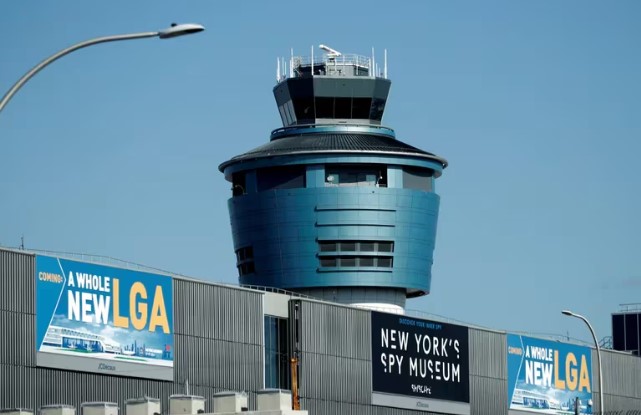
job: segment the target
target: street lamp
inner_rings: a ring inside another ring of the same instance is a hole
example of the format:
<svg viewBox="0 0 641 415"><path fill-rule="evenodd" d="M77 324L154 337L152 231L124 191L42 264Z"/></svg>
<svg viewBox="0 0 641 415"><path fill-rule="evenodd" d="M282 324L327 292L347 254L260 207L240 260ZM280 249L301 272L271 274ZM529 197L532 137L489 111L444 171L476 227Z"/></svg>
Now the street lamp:
<svg viewBox="0 0 641 415"><path fill-rule="evenodd" d="M24 84L46 66L60 58L76 50L97 44L116 41L137 39L155 37L162 39L167 39L199 32L205 30L204 26L197 24L177 24L173 23L170 27L160 31L154 32L146 32L108 36L90 39L73 45L52 55L39 63L18 80L6 93L0 102L0 113L9 101Z"/></svg>
<svg viewBox="0 0 641 415"><path fill-rule="evenodd" d="M580 315L568 310L562 310L562 314L569 316L578 318L585 322L589 329L591 333L596 347L597 353L597 362L599 378L599 387L600 409L600 413L603 414L605 413L604 409L603 390L602 372L601 361L600 347L595 333L591 325L588 320L584 316Z"/></svg>

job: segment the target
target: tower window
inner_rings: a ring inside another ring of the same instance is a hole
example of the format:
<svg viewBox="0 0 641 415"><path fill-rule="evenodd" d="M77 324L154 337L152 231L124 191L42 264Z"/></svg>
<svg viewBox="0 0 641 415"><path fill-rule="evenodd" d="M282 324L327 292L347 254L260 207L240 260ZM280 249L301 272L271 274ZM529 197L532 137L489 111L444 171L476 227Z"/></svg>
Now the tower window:
<svg viewBox="0 0 641 415"><path fill-rule="evenodd" d="M368 119L371 107L372 98L353 98L352 103L352 117L350 118L357 119Z"/></svg>
<svg viewBox="0 0 641 415"><path fill-rule="evenodd" d="M232 174L232 192L233 196L240 196L246 194L246 176L245 172L240 172Z"/></svg>
<svg viewBox="0 0 641 415"><path fill-rule="evenodd" d="M320 258L320 267L323 268L388 268L393 268L393 257L389 256L324 256Z"/></svg>
<svg viewBox="0 0 641 415"><path fill-rule="evenodd" d="M237 266L239 276L255 273L254 255L252 246L249 246L236 250Z"/></svg>
<svg viewBox="0 0 641 415"><path fill-rule="evenodd" d="M316 97L315 100L316 118L334 118L334 97Z"/></svg>
<svg viewBox="0 0 641 415"><path fill-rule="evenodd" d="M403 188L414 189L426 191L432 191L432 181L433 171L429 169L424 169L408 167L403 167Z"/></svg>
<svg viewBox="0 0 641 415"><path fill-rule="evenodd" d="M394 245L392 241L342 241L333 240L331 241L319 241L319 255L320 268L393 268L393 256L389 255L394 252Z"/></svg>
<svg viewBox="0 0 641 415"><path fill-rule="evenodd" d="M337 242L333 241L320 241L319 243L319 247L321 252L333 252L337 251Z"/></svg>
<svg viewBox="0 0 641 415"><path fill-rule="evenodd" d="M365 187L369 186L386 187L387 179L387 166L363 164L363 165L326 165L325 187Z"/></svg>
<svg viewBox="0 0 641 415"><path fill-rule="evenodd" d="M267 190L278 189L305 188L305 166L285 166L283 167L276 167L261 169L257 170L257 189L259 192Z"/></svg>
<svg viewBox="0 0 641 415"><path fill-rule="evenodd" d="M366 241L344 240L324 240L318 242L320 252L361 252L374 253L381 252L390 253L394 252L394 245L392 241Z"/></svg>

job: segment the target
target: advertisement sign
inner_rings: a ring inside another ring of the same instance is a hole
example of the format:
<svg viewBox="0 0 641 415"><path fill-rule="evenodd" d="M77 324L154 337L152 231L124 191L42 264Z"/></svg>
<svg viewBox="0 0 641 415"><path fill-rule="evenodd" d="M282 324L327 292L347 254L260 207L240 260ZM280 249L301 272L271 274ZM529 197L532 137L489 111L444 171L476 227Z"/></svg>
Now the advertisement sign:
<svg viewBox="0 0 641 415"><path fill-rule="evenodd" d="M591 348L511 334L507 334L508 391L509 407L512 410L550 414L574 414L576 398L580 401L579 405L581 414L592 414L592 381Z"/></svg>
<svg viewBox="0 0 641 415"><path fill-rule="evenodd" d="M36 334L37 364L43 366L111 374L169 380L173 379L174 344L173 339L172 279L166 276L45 256L36 256Z"/></svg>
<svg viewBox="0 0 641 415"><path fill-rule="evenodd" d="M417 319L401 315L380 313L371 311L372 342L372 384L373 388L372 403L376 405L394 406L417 410L466 415L470 413L469 394L468 328L463 326Z"/></svg>

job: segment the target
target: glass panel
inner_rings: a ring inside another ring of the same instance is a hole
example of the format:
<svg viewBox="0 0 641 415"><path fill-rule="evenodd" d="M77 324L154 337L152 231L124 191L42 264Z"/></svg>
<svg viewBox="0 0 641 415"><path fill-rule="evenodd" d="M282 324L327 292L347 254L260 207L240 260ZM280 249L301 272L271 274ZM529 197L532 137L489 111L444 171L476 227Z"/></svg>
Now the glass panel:
<svg viewBox="0 0 641 415"><path fill-rule="evenodd" d="M370 111L371 105L371 98L353 98L352 103L352 118L357 119L368 119Z"/></svg>
<svg viewBox="0 0 641 415"><path fill-rule="evenodd" d="M334 97L316 97L315 102L316 118L334 118Z"/></svg>
<svg viewBox="0 0 641 415"><path fill-rule="evenodd" d="M392 266L392 257L378 257L377 260L377 266L380 267L387 268L391 268Z"/></svg>
<svg viewBox="0 0 641 415"><path fill-rule="evenodd" d="M332 241L320 241L319 243L320 251L323 252L334 252L337 250L337 246L336 242Z"/></svg>
<svg viewBox="0 0 641 415"><path fill-rule="evenodd" d="M261 169L257 171L257 189L259 192L273 189L280 189L305 188L305 166L294 166L292 167L277 167L266 169Z"/></svg>
<svg viewBox="0 0 641 415"><path fill-rule="evenodd" d="M355 252L356 250L356 243L352 241L344 241L340 243L340 251L343 252Z"/></svg>
<svg viewBox="0 0 641 415"><path fill-rule="evenodd" d="M321 267L336 267L336 257L321 257L320 259L320 263Z"/></svg>
<svg viewBox="0 0 641 415"><path fill-rule="evenodd" d="M240 196L246 194L246 180L245 171L240 173L236 173L232 175L232 190L233 196Z"/></svg>
<svg viewBox="0 0 641 415"><path fill-rule="evenodd" d="M328 165L326 168L326 185L343 186L376 186L380 179L381 173L385 168L377 165Z"/></svg>
<svg viewBox="0 0 641 415"><path fill-rule="evenodd" d="M359 266L364 267L373 267L374 265L374 257L360 257L359 260Z"/></svg>
<svg viewBox="0 0 641 415"><path fill-rule="evenodd" d="M639 346L638 340L638 335L637 330L638 326L637 322L638 314L625 314L625 334L626 332L625 341L625 347L627 351L637 350Z"/></svg>
<svg viewBox="0 0 641 415"><path fill-rule="evenodd" d="M369 119L379 121L382 119L386 101L384 99L374 98L372 102L372 105L371 110L369 115Z"/></svg>
<svg viewBox="0 0 641 415"><path fill-rule="evenodd" d="M351 98L346 98L336 97L335 100L335 118L340 119L347 119L351 118Z"/></svg>
<svg viewBox="0 0 641 415"><path fill-rule="evenodd" d="M341 257L340 260L340 266L343 267L355 267L356 265L356 257Z"/></svg>
<svg viewBox="0 0 641 415"><path fill-rule="evenodd" d="M378 251L381 252L393 252L393 243L391 242L378 242Z"/></svg>
<svg viewBox="0 0 641 415"><path fill-rule="evenodd" d="M432 170L426 169L421 169L405 167L403 170L403 188L411 189L415 189L427 191L432 191L432 177L433 173Z"/></svg>
<svg viewBox="0 0 641 415"><path fill-rule="evenodd" d="M360 247L359 251L364 252L374 252L375 250L375 243L373 242L360 242Z"/></svg>
<svg viewBox="0 0 641 415"><path fill-rule="evenodd" d="M268 388L278 388L278 354L277 319L270 316L265 316L264 322L265 334L265 386Z"/></svg>
<svg viewBox="0 0 641 415"><path fill-rule="evenodd" d="M307 97L303 98L296 98L293 103L296 117L299 124L303 122L313 122L314 118L314 101L313 97Z"/></svg>

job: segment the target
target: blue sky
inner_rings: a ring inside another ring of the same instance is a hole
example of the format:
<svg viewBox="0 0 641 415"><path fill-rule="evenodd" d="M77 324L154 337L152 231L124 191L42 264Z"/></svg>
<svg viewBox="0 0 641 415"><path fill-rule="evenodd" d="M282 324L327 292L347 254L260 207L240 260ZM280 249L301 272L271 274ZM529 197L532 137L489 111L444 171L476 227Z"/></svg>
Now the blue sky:
<svg viewBox="0 0 641 415"><path fill-rule="evenodd" d="M0 94L41 59L78 41L102 35L158 30L173 22L200 22L208 28L203 34L165 41L147 39L94 46L61 59L30 80L0 115L0 245L17 247L23 234L27 248L106 255L213 281L236 283L237 277L226 203L231 188L216 168L222 161L269 141L269 132L281 124L272 94L276 73L276 56L308 55L311 45L327 44L341 51L368 55L375 46L378 57L387 48L392 89L383 123L395 129L400 140L447 158L451 164L436 184L442 198L431 295L408 302L408 308L502 330L564 334L584 340L591 339L582 322L560 315L562 307L587 315L601 338L610 334L610 315L623 303L641 302L641 181L637 169L641 145L641 103L640 2L551 1L299 2L128 1L92 2L78 1L34 2L6 0L0 3Z"/></svg>

